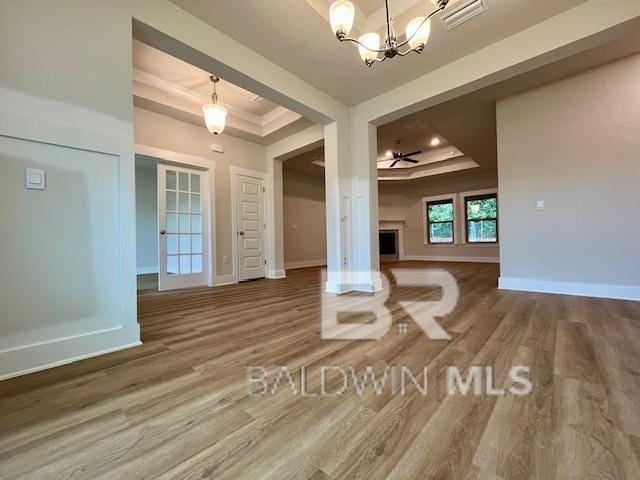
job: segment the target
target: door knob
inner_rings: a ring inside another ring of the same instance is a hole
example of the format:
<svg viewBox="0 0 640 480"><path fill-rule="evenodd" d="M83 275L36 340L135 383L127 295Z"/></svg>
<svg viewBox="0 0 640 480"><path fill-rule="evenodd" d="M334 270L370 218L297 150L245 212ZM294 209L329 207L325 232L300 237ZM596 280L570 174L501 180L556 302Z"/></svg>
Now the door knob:
<svg viewBox="0 0 640 480"><path fill-rule="evenodd" d="M160 230L160 234L163 235L167 234L166 233L166 230Z"/></svg>
<svg viewBox="0 0 640 480"><path fill-rule="evenodd" d="M242 236L246 233L244 231L240 231L239 234L240 235Z"/></svg>

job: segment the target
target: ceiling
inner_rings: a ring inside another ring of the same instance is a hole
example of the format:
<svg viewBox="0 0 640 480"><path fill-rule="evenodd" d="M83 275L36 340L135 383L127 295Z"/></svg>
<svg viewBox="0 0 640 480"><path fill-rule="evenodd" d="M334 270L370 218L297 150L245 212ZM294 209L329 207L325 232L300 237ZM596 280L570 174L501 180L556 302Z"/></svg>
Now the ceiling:
<svg viewBox="0 0 640 480"><path fill-rule="evenodd" d="M436 135L444 141L441 146L454 145L468 158L472 159L479 166L467 172L483 173L496 172L497 166L496 101L585 71L636 54L640 54L640 31L608 43L480 90L416 113L385 125L378 127L378 154L380 159L396 140L401 138L401 150L406 151L427 148L431 137ZM284 169L317 176L323 176L322 167L305 165L323 158L323 151L317 150L288 160L284 164ZM423 177L410 177L411 169L403 169L394 180L400 179L405 180L428 177L439 174L458 175L465 169L448 172L433 170ZM378 177L388 177L387 173L381 173Z"/></svg>
<svg viewBox="0 0 640 480"><path fill-rule="evenodd" d="M177 5L227 35L347 105L354 105L405 83L451 62L585 2L585 0L488 0L488 10L448 32L437 18L433 21L429 43L422 55L410 55L367 68L352 45L339 43L331 32L328 21L329 0L271 0L267 3L261 0L223 1L213 2L209 0L171 0ZM357 36L369 29L383 33L383 0L357 0L358 14L352 36ZM390 10L397 18L398 31L402 31L409 20L433 10L431 0L390 0Z"/></svg>
<svg viewBox="0 0 640 480"><path fill-rule="evenodd" d="M172 117L204 128L202 106L210 102L213 89L209 73L194 66L137 40L133 40L133 58L134 104L139 107ZM228 109L227 126L224 133L262 144L269 144L310 126L312 122L287 109L220 78L217 88L219 102Z"/></svg>
<svg viewBox="0 0 640 480"><path fill-rule="evenodd" d="M142 71L200 95L210 97L212 93L212 84L209 77L210 73L134 39L133 44L133 64L134 68ZM231 105L258 116L262 116L276 109L278 105L221 79L217 86L218 94L222 103ZM256 98L262 98L259 103Z"/></svg>

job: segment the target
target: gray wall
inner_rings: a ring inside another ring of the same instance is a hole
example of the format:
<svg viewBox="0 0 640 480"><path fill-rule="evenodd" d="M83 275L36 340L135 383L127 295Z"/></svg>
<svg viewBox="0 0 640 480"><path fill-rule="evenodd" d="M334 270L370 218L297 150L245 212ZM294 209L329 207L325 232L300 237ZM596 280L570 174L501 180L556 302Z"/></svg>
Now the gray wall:
<svg viewBox="0 0 640 480"><path fill-rule="evenodd" d="M233 165L263 172L267 172L266 155L266 147L223 134L214 138L206 128L197 126L139 108L134 108L135 142L139 144L212 160L216 163L215 205L216 235L216 275L231 275L233 268L231 259L232 251L232 242L237 237L232 232L231 209L230 166ZM213 143L225 146L224 154L214 153L209 146ZM226 256L227 263L223 262Z"/></svg>
<svg viewBox="0 0 640 480"><path fill-rule="evenodd" d="M137 274L158 273L158 247L157 206L157 164L155 160L136 155L136 254Z"/></svg>
<svg viewBox="0 0 640 480"><path fill-rule="evenodd" d="M404 234L405 254L409 259L413 257L450 259L499 261L499 247L492 245L461 245L434 246L424 244L424 225L423 198L454 193L466 192L493 188L497 187L497 177L495 172L479 173L457 174L431 177L407 182L384 181L379 183L379 217L381 221L405 220L405 226ZM458 215L458 223L462 225L462 212L459 208ZM499 198L500 208L503 202Z"/></svg>
<svg viewBox="0 0 640 480"><path fill-rule="evenodd" d="M283 175L283 227L285 268L289 268L309 264L323 264L326 260L326 220L324 179L284 170Z"/></svg>
<svg viewBox="0 0 640 480"><path fill-rule="evenodd" d="M501 246L501 277L610 285L640 286L640 218L638 207L640 197L640 56L635 56L499 102L497 106ZM545 210L536 210L536 200L545 200Z"/></svg>

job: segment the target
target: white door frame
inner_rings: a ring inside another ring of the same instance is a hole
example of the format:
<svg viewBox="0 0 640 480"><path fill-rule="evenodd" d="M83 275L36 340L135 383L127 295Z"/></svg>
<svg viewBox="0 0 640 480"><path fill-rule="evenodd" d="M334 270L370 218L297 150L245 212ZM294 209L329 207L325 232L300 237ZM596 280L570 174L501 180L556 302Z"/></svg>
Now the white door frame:
<svg viewBox="0 0 640 480"><path fill-rule="evenodd" d="M267 173L241 167L229 166L230 176L230 180L232 228L232 259L233 275L235 283L239 282L238 245L238 216L237 193L237 183L239 175L255 178L263 181L264 189L268 188L268 177ZM264 217L263 221L266 226L263 230L263 240L265 256L270 254L269 236L266 231L273 228L268 217L266 201L266 195L263 195L263 205ZM267 267L265 264L265 278L267 275Z"/></svg>
<svg viewBox="0 0 640 480"><path fill-rule="evenodd" d="M151 157L156 159L160 162L171 165L182 166L189 168L193 167L205 170L209 179L208 198L208 206L209 210L207 231L209 239L205 248L208 248L209 261L206 266L207 270L207 285L211 287L215 286L216 272L216 242L215 187L215 180L216 162L210 159L193 156L140 144L136 144L135 149L135 154ZM160 256L160 248L158 248L158 255ZM158 234L158 247L160 240Z"/></svg>

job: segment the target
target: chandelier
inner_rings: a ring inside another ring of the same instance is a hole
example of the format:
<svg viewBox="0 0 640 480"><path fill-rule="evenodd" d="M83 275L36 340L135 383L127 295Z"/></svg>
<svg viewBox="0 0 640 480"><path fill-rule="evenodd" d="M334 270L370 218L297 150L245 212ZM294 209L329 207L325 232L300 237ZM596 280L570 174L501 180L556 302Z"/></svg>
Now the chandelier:
<svg viewBox="0 0 640 480"><path fill-rule="evenodd" d="M217 95L216 86L220 79L216 75L211 75L210 79L213 84L212 103L205 105L202 107L207 128L212 134L216 135L220 134L224 130L226 121L227 109L219 104Z"/></svg>
<svg viewBox="0 0 640 480"><path fill-rule="evenodd" d="M380 44L380 36L374 32L366 33L357 39L347 37L354 23L355 11L353 4L347 0L337 0L330 6L330 21L331 27L336 36L341 41L357 43L359 54L369 68L376 62L382 62L388 58L392 58L396 56L405 56L412 52L421 54L430 36L430 18L445 8L450 0L432 0L438 9L423 17L416 17L407 24L405 31L406 39L399 43L394 28L394 20L390 16L388 0L385 0L386 20L386 37L383 45Z"/></svg>

